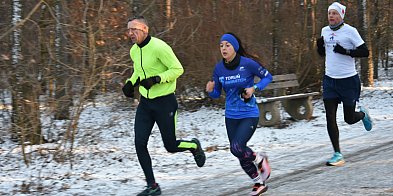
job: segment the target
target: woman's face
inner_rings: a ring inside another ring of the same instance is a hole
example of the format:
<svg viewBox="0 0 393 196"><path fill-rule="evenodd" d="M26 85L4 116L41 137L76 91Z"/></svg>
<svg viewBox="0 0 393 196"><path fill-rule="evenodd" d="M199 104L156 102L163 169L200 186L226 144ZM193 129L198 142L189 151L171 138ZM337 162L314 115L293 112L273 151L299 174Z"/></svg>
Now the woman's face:
<svg viewBox="0 0 393 196"><path fill-rule="evenodd" d="M332 9L328 11L328 17L329 25L333 26L339 24L342 20L341 16L340 15L336 10Z"/></svg>
<svg viewBox="0 0 393 196"><path fill-rule="evenodd" d="M229 62L230 61L235 57L236 53L233 46L227 41L222 41L220 44L220 48L221 54L224 59Z"/></svg>

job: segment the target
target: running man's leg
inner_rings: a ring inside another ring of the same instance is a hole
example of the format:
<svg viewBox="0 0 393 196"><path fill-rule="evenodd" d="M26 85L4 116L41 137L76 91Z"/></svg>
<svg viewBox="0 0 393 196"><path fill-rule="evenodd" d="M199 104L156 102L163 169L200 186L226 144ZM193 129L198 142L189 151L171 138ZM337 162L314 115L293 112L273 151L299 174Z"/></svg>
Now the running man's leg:
<svg viewBox="0 0 393 196"><path fill-rule="evenodd" d="M327 131L334 150L336 152L340 152L339 139L339 130L337 124L337 120L336 120L338 104L341 102L340 97L340 92L342 88L341 87L339 83L342 80L338 80L325 75L323 78L323 89L322 93L323 97L324 105L326 113Z"/></svg>
<svg viewBox="0 0 393 196"><path fill-rule="evenodd" d="M329 136L335 153L333 155L326 163L327 166L339 166L344 164L345 162L342 154L341 153L339 142L339 132L336 120L336 116L338 104L338 100L324 100L325 109L326 111L327 127Z"/></svg>
<svg viewBox="0 0 393 196"><path fill-rule="evenodd" d="M166 96L157 98L154 100L155 104L154 109L154 116L160 131L163 142L165 147L168 152L180 152L188 150L193 150L197 148L196 142L190 141L180 140L176 140L176 128L177 114L178 104L175 95L171 94Z"/></svg>
<svg viewBox="0 0 393 196"><path fill-rule="evenodd" d="M359 76L357 75L356 75L351 77L342 79L338 81L338 85L341 87L339 91L340 96L343 103L344 115L344 119L346 123L351 124L352 124L356 123L364 118L365 114L362 112L356 112L355 110L356 106L356 102L359 101L361 89L361 85Z"/></svg>
<svg viewBox="0 0 393 196"><path fill-rule="evenodd" d="M346 123L350 124L354 124L358 122L364 118L365 114L362 112L357 112L355 111L356 105L348 106L350 105L345 105L343 106L344 112L344 119Z"/></svg>
<svg viewBox="0 0 393 196"><path fill-rule="evenodd" d="M137 108L135 119L134 132L135 130L135 145L138 158L140 164L142 168L145 175L148 186L155 184L155 180L152 167L152 163L151 158L148 151L147 146L150 134L154 125L154 122L151 111L148 108L148 104L149 100L142 98Z"/></svg>
<svg viewBox="0 0 393 196"><path fill-rule="evenodd" d="M324 100L324 105L326 113L326 117L328 134L330 138L333 148L335 152L342 152L340 151L339 138L339 132L336 119L336 115L338 106L338 101L333 99L328 99L330 100Z"/></svg>
<svg viewBox="0 0 393 196"><path fill-rule="evenodd" d="M176 125L178 104L175 96L176 95L172 94L167 96L156 98L159 99L155 108L155 119L160 130L164 145L168 152L180 152L184 151L189 150L191 151L198 167L202 167L205 164L206 158L205 154L199 140L194 138L190 141L180 140L176 140ZM161 104L165 102L167 104Z"/></svg>

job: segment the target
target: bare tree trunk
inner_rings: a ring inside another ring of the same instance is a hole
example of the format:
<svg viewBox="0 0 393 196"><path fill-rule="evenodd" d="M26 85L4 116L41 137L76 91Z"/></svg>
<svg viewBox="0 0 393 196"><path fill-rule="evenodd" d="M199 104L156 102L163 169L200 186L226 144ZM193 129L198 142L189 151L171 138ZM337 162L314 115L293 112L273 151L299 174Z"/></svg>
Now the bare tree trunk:
<svg viewBox="0 0 393 196"><path fill-rule="evenodd" d="M275 71L278 69L279 59L279 37L278 39L279 33L279 14L280 0L276 0L274 3L273 8L273 21L272 38L273 52L272 57L273 57L272 61L273 67L273 71Z"/></svg>
<svg viewBox="0 0 393 196"><path fill-rule="evenodd" d="M167 29L169 30L173 29L174 24L172 20L172 0L166 0L166 13L167 25Z"/></svg>
<svg viewBox="0 0 393 196"><path fill-rule="evenodd" d="M373 40L373 31L374 27L372 22L371 19L371 14L373 5L369 2L367 3L365 7L366 9L366 23L367 21L366 28L366 34L367 36L366 41L370 51L368 59L367 79L367 82L363 85L370 87L374 86L374 57L375 51L374 53L375 47L374 49L375 46L372 40ZM365 0L365 4L367 1Z"/></svg>
<svg viewBox="0 0 393 196"><path fill-rule="evenodd" d="M70 87L70 83L68 69L61 65L61 62L64 62L64 56L66 55L65 50L65 41L63 32L62 27L62 13L61 2L60 0L56 0L55 5L55 14L56 18L55 33L55 56L56 60L55 65L55 70L56 74L55 85L56 90L55 93L56 107L54 117L57 120L70 119L70 108L72 105L72 98L69 92Z"/></svg>
<svg viewBox="0 0 393 196"><path fill-rule="evenodd" d="M373 47L371 43L372 38L371 37L371 33L368 29L369 26L370 8L368 8L366 0L359 0L359 8L358 12L360 23L361 25L362 23L361 34L364 39L365 37L365 41L370 51L370 54L368 58L362 58L360 59L361 69L361 78L363 85L364 86L369 87L367 86L372 86L374 85L373 78L373 51L372 53Z"/></svg>
<svg viewBox="0 0 393 196"><path fill-rule="evenodd" d="M82 59L83 64L82 69L89 70L91 66L96 66L91 64L93 59L90 59L90 53L93 51L90 51L91 47L95 47L95 43L91 41L92 37L89 36L95 36L92 32L92 27L90 23L89 16L89 8L94 5L95 1L88 0L84 0L84 8L82 25L83 37L83 42L84 46L83 53L83 61ZM96 94L96 89L92 89L94 90L89 91L88 99L94 102L94 98ZM86 74L85 76L89 75L90 74ZM86 84L83 85L86 86Z"/></svg>
<svg viewBox="0 0 393 196"><path fill-rule="evenodd" d="M309 40L312 38L312 40L318 39L315 37L316 33L316 4L317 6L316 0L304 0L304 18L302 38L299 48L301 48L299 56L302 59L299 59L296 71L297 75L298 74L300 86L305 87L320 86L320 84L314 82L320 80L320 75L316 73L321 70L318 70L319 66L315 66L314 62L315 58L319 58L316 51L316 44Z"/></svg>
<svg viewBox="0 0 393 196"><path fill-rule="evenodd" d="M303 76L307 75L310 69L310 64L305 64L305 58L307 58L305 53L310 47L311 49L311 42L307 41L311 35L309 35L309 12L310 12L309 8L311 8L308 0L303 0L303 11L301 12L303 15L303 21L302 26L303 24L302 32L300 36L300 40L299 43L303 43L298 46L297 57L297 61L296 74L300 75L300 85L306 77Z"/></svg>
<svg viewBox="0 0 393 196"><path fill-rule="evenodd" d="M90 0L83 0L84 8L82 19L82 35L83 39L82 40L83 44L86 44L86 47L84 47L82 57L82 69L84 69L89 66L88 63L88 49L87 51L88 45L87 47L88 41L88 18L87 20L88 11L90 4Z"/></svg>
<svg viewBox="0 0 393 196"><path fill-rule="evenodd" d="M51 69L49 65L51 64L51 60L48 49L50 41L49 38L46 33L47 28L49 25L48 19L46 14L50 11L47 10L50 9L47 5L43 5L40 10L40 15L38 23L39 28L41 32L39 35L40 47L40 65L39 72L41 79L41 87L44 92L48 91L50 96L53 95L54 90L53 87L53 80L51 72ZM49 1L48 4L50 4Z"/></svg>
<svg viewBox="0 0 393 196"><path fill-rule="evenodd" d="M383 40L389 40L390 36L391 38L393 22L392 12L393 6L393 2L390 0L384 8L388 10L387 11L384 22L384 26L386 29ZM389 64L389 52L392 46L392 42L390 41L388 42L384 41L383 43L385 44L384 49L385 47L385 64L384 69L387 70L388 70Z"/></svg>
<svg viewBox="0 0 393 196"><path fill-rule="evenodd" d="M12 92L12 111L11 120L12 124L11 131L12 137L11 137L14 141L18 141L22 131L18 125L20 124L18 119L20 118L19 114L21 109L19 101L21 96L20 90L19 89L20 85L18 80L22 77L20 71L16 68L20 65L21 49L21 32L20 28L16 28L13 32L11 41L12 45L11 56L11 61L14 72L10 72L11 76L9 82L13 88L11 92ZM12 25L15 26L21 21L21 14L22 6L19 0L12 0ZM24 142L22 139L21 143L24 144Z"/></svg>
<svg viewBox="0 0 393 196"><path fill-rule="evenodd" d="M213 10L212 16L213 22L216 22L217 20L217 7L218 5L217 0L213 0L211 1L212 5L212 12Z"/></svg>
<svg viewBox="0 0 393 196"><path fill-rule="evenodd" d="M370 40L374 40L369 42L372 46L370 51L371 54L372 52L373 75L373 79L378 79L378 69L379 67L378 62L379 60L380 48L381 32L382 30L378 24L378 21L380 21L381 17L379 9L379 5L378 0L372 0L374 1L369 1L367 14L368 14L370 28L368 29L373 29L373 33L370 32L370 30L368 31ZM370 17L372 17L371 13L374 13L372 18Z"/></svg>
<svg viewBox="0 0 393 196"><path fill-rule="evenodd" d="M18 141L23 145L27 143L32 144L39 144L43 142L43 138L41 134L41 125L38 99L40 86L37 81L37 77L36 73L30 71L35 69L35 67L27 62L22 63L23 60L22 55L22 31L20 28L16 28L13 32L12 47L12 66L15 72L11 74L10 83L12 87L12 115L11 119L12 123L11 132L17 136ZM23 6L19 0L13 0L13 11L12 22L15 27L21 21ZM26 165L28 162L25 156Z"/></svg>

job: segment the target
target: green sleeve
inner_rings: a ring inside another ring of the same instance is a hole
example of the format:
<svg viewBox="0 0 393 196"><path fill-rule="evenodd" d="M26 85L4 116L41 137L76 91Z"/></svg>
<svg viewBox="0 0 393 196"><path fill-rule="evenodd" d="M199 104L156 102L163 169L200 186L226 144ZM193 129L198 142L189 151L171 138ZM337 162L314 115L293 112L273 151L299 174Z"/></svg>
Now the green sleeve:
<svg viewBox="0 0 393 196"><path fill-rule="evenodd" d="M134 66L133 72L130 78L128 79L127 80L127 81L131 81L134 86L138 78L137 69L136 70ZM133 49L135 46L134 44L132 48L131 46L130 53L130 57L133 61L131 53ZM134 65L135 67L135 62Z"/></svg>
<svg viewBox="0 0 393 196"><path fill-rule="evenodd" d="M158 55L159 59L162 63L162 64L168 68L165 72L159 74L161 81L160 83L170 82L174 81L184 73L184 70L179 60L178 59L170 46L164 42L162 42L162 46L160 46L159 54Z"/></svg>
<svg viewBox="0 0 393 196"><path fill-rule="evenodd" d="M128 80L132 82L132 83L134 86L138 78L137 74L135 74L134 75L135 71L130 78Z"/></svg>

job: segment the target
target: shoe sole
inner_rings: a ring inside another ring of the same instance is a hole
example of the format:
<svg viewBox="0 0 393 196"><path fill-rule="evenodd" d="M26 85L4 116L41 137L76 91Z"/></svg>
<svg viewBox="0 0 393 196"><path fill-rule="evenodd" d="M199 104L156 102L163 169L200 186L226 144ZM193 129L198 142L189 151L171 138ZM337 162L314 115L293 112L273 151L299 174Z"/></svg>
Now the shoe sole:
<svg viewBox="0 0 393 196"><path fill-rule="evenodd" d="M326 165L329 166L342 166L346 163L344 162L346 161L342 160L335 163L332 163L326 162Z"/></svg>

